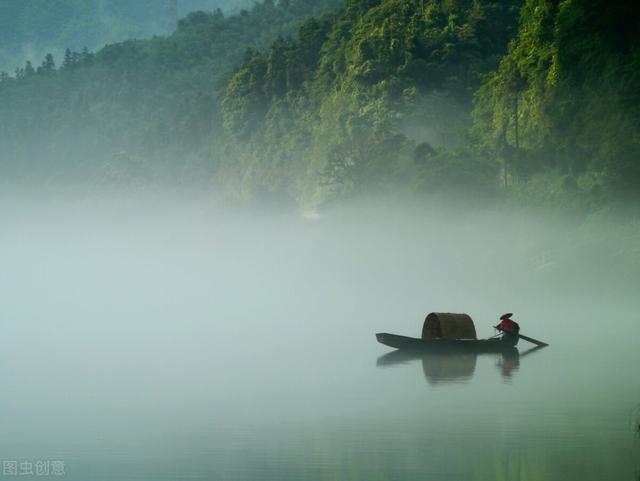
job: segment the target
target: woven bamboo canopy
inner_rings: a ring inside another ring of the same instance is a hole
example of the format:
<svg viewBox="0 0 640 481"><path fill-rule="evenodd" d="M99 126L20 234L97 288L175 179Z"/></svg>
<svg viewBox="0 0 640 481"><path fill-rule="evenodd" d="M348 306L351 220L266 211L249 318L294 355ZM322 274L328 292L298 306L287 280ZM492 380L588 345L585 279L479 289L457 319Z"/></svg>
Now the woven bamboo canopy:
<svg viewBox="0 0 640 481"><path fill-rule="evenodd" d="M422 331L422 339L428 340L433 339L477 339L474 323L471 317L467 314L447 313L439 313L431 312L425 319Z"/></svg>

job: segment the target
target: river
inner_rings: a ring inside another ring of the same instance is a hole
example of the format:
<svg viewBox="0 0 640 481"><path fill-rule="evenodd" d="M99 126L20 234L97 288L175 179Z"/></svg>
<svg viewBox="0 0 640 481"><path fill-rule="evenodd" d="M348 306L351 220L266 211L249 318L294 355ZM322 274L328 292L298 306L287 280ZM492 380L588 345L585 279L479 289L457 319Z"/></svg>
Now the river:
<svg viewBox="0 0 640 481"><path fill-rule="evenodd" d="M614 263L617 246L606 234L590 233L539 216L486 210L468 212L379 200L331 208L307 219L292 210L228 211L211 199L162 196L138 197L112 193L99 198L59 199L6 197L0 208L0 375L4 394L0 399L0 477L62 477L69 480L415 480L640 480L640 386L637 375L640 358L640 297L624 262ZM549 348L533 351L521 341L518 357L491 355L397 359L373 335L381 331L417 336L429 311L466 312L474 318L479 337L489 337L500 314L512 311L524 334L549 342Z"/></svg>

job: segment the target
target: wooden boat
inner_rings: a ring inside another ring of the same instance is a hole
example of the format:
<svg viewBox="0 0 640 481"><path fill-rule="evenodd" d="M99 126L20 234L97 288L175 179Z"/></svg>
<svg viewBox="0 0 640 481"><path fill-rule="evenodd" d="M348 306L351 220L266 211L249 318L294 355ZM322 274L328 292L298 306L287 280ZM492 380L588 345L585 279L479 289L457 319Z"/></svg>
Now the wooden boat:
<svg viewBox="0 0 640 481"><path fill-rule="evenodd" d="M471 317L465 314L445 313L438 313L432 312L426 318L423 324L422 334L421 338L415 338L387 333L377 333L376 337L379 343L398 349L417 351L449 351L482 353L495 352L502 352L514 349L519 339L518 335L506 334L499 338L483 339L477 339L475 326Z"/></svg>
<svg viewBox="0 0 640 481"><path fill-rule="evenodd" d="M490 339L446 339L442 338L430 339L422 339L387 333L377 333L376 337L379 342L390 347L403 350L422 351L459 351L480 353L497 352L512 351L517 344L519 339L517 336L504 336L500 338Z"/></svg>

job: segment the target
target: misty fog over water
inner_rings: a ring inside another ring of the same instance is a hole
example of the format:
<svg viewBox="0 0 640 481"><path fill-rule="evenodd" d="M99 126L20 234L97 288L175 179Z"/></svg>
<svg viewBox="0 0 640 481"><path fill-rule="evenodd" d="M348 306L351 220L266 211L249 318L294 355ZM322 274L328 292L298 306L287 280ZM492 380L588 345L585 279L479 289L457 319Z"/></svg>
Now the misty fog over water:
<svg viewBox="0 0 640 481"><path fill-rule="evenodd" d="M635 480L639 474L640 445L634 427L640 395L637 379L640 303L637 286L623 264L615 264L617 245L594 226L589 236L564 222L513 209L467 210L387 198L350 202L309 215L290 209L230 209L211 196L161 192L142 194L112 192L74 198L5 194L0 207L0 374L5 395L0 399L0 454L3 461L63 460L67 480L134 479L316 480L320 479ZM490 337L499 315L512 311L524 334L550 342L550 347L525 355L531 344L519 343L519 361L488 354L462 359L410 359L388 364L378 360L390 350L376 342L374 334L382 331L418 337L427 312L466 312L474 318L479 337Z"/></svg>

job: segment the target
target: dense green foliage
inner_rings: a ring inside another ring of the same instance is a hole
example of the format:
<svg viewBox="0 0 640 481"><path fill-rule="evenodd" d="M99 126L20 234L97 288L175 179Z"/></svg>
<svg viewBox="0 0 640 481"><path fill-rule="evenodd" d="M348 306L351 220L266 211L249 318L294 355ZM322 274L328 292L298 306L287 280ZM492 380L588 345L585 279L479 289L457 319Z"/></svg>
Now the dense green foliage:
<svg viewBox="0 0 640 481"><path fill-rule="evenodd" d="M230 71L243 60L248 48L261 49L278 35L294 31L304 17L335 5L336 1L297 0L276 5L270 0L266 0L237 15L226 16L219 10L212 13L195 12L180 21L173 35L145 40L132 40L107 46L96 53L67 51L58 69L50 55L36 68L29 63L12 77L5 75L0 79L0 142L3 148L2 171L25 176L34 176L41 172L48 177L82 176L96 169L112 177L147 176L164 169L193 177L201 175L213 155L208 150L219 136L216 93Z"/></svg>
<svg viewBox="0 0 640 481"><path fill-rule="evenodd" d="M265 52L252 57L230 80L223 101L225 126L232 138L233 160L240 163L239 186L242 190L280 192L305 202L317 202L335 195L348 195L357 190L389 184L417 183L420 188L444 183L485 188L493 176L491 164L476 161L466 152L437 152L433 147L459 142L474 91L479 85L481 75L496 67L509 39L515 32L519 2L471 1L418 1L396 0L375 1L350 0L341 15L310 19L301 28L297 42L279 39ZM441 122L448 116L451 122Z"/></svg>
<svg viewBox="0 0 640 481"><path fill-rule="evenodd" d="M574 206L581 213L632 202L640 183L640 28L640 6L621 0L346 0L279 0L263 0L250 10L226 17L221 12L188 14L172 35L109 45L96 53L68 51L58 69L49 55L40 66L27 64L12 77L4 74L0 80L0 141L7 159L2 170L33 175L37 162L44 172L70 173L60 168L62 158L80 176L96 166L116 177L147 176L161 170L222 183L232 192L247 196L274 196L312 205L361 192L395 187L456 195L462 191L480 196L508 193L508 197Z"/></svg>
<svg viewBox="0 0 640 481"><path fill-rule="evenodd" d="M584 212L608 205L628 203L640 183L640 7L625 1L527 0L516 15L518 2L380 1L349 1L342 16L309 20L296 42L278 41L269 50L246 63L229 83L223 104L226 128L234 140L235 159L241 159L240 188L285 192L299 199L316 201L362 189L378 188L393 182L431 191L441 188L483 192L506 190L513 197L574 206ZM475 92L475 109L470 117L470 99Z"/></svg>
<svg viewBox="0 0 640 481"><path fill-rule="evenodd" d="M629 200L629 196L637 193L640 182L640 22L640 7L634 3L621 0L606 1L568 0L528 0L522 10L519 33L497 70L482 87L477 96L475 135L480 149L501 160L504 166L503 179L507 184L511 183L528 197L545 197L552 202L580 200L591 207L618 200Z"/></svg>

